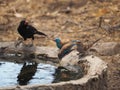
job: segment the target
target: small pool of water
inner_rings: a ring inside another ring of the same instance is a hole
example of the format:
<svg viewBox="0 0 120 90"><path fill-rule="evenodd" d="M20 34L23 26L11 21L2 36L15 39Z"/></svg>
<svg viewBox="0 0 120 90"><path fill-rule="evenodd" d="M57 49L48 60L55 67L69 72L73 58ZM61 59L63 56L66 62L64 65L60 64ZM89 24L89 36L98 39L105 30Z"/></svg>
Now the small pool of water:
<svg viewBox="0 0 120 90"><path fill-rule="evenodd" d="M10 62L6 62L0 61L0 87L9 86L20 85L35 84L47 84L52 83L54 79L54 75L56 67L49 64L45 64L39 63L41 64L31 63L27 63L21 64Z"/></svg>

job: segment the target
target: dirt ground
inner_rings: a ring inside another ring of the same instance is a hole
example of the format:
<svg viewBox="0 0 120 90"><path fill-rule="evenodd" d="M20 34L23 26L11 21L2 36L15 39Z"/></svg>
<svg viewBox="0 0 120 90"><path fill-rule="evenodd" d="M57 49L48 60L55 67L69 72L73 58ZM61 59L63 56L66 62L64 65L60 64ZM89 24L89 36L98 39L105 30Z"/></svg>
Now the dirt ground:
<svg viewBox="0 0 120 90"><path fill-rule="evenodd" d="M108 42L112 41L116 42L120 42L120 1L118 0L0 0L0 41L13 41L17 40L18 37L20 37L17 31L17 27L18 27L20 21L24 18L25 18L29 21L31 25L35 26L38 30L42 31L47 34L50 38L60 37L63 40L81 40L84 44L88 44L94 41L99 38L103 38L98 42ZM108 90L120 90L120 54L116 54L118 55L108 56L100 56L102 59L108 63ZM35 44L38 45L51 46L55 46L54 42L46 38L42 38L36 35L35 40Z"/></svg>

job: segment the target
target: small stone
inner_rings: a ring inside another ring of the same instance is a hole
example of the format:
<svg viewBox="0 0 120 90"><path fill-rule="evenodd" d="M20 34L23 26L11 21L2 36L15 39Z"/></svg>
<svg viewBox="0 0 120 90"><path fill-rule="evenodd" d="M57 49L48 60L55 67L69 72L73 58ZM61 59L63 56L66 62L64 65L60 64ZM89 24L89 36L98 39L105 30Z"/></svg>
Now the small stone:
<svg viewBox="0 0 120 90"><path fill-rule="evenodd" d="M98 43L94 45L92 45L94 46L89 49L92 50L93 52L93 50L100 54L101 55L107 55L107 56L111 55L115 55L120 53L120 43L116 42L107 42L103 43Z"/></svg>
<svg viewBox="0 0 120 90"><path fill-rule="evenodd" d="M14 16L18 18L22 18L23 16L23 15L19 13L15 13Z"/></svg>
<svg viewBox="0 0 120 90"><path fill-rule="evenodd" d="M110 19L104 19L104 22L109 23L110 21Z"/></svg>

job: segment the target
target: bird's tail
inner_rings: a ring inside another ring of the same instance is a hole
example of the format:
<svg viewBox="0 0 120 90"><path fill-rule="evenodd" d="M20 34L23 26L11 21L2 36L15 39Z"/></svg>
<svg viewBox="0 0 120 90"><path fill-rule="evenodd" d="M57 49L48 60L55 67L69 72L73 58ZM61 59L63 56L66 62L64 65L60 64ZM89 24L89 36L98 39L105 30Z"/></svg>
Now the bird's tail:
<svg viewBox="0 0 120 90"><path fill-rule="evenodd" d="M47 36L45 33L38 31L37 30L36 34Z"/></svg>
<svg viewBox="0 0 120 90"><path fill-rule="evenodd" d="M91 44L85 47L85 50L87 50L93 46L93 44L94 44L100 40L102 39L100 38L96 40Z"/></svg>

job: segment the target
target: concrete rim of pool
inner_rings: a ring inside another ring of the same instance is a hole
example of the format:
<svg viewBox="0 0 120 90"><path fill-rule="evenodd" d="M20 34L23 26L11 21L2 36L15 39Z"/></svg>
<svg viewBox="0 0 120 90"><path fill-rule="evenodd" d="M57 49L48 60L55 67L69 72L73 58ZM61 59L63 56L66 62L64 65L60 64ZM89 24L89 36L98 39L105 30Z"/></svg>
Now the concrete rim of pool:
<svg viewBox="0 0 120 90"><path fill-rule="evenodd" d="M86 75L85 75L81 78L77 80L72 80L58 83L46 84L40 84L32 85L18 86L6 87L2 88L1 86L0 90L35 90L33 89L40 90L60 90L58 89L65 90L79 90L77 89L82 90L106 90L107 88L107 82L106 84L107 76L107 63L106 63L98 57L91 55L89 56L84 57L81 61L82 63L85 67L86 68L87 66L87 70ZM48 56L49 54L51 58L53 55L56 57L55 55L56 53L56 49L54 48L50 48L51 51L52 50L53 53L48 54L50 53L48 52L47 51ZM46 48L48 48L50 47L37 47L37 49L36 53L39 53L39 49L43 48L42 49L42 51L45 53Z"/></svg>
<svg viewBox="0 0 120 90"><path fill-rule="evenodd" d="M58 88L65 90L69 89L67 88L72 88L69 90L78 90L75 88L81 88L81 90L83 90L87 88L100 88L97 90L106 90L107 87L106 82L106 76L107 76L106 74L107 64L104 62L99 58L95 56L94 55L94 59L93 56L88 56L86 57L85 58L88 65L89 63L89 68L86 75L84 75L81 79L68 81L58 83L46 84L40 84L32 85L18 86L6 87L2 88L1 86L0 90L18 90L16 89L20 90L18 89L21 88L21 90L34 90L35 88L39 88L36 90L58 90ZM92 90L96 90L94 89L89 89Z"/></svg>

